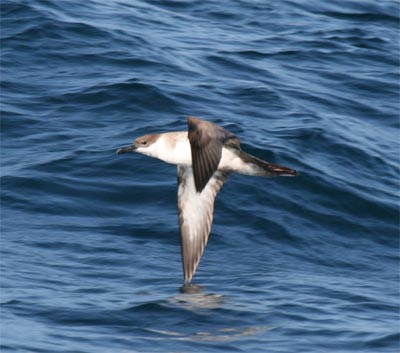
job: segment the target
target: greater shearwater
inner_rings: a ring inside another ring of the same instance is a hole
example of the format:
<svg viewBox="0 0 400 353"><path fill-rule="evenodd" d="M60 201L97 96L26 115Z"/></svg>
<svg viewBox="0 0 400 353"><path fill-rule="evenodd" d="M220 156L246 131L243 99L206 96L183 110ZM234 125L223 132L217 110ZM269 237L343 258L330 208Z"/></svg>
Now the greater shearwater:
<svg viewBox="0 0 400 353"><path fill-rule="evenodd" d="M267 177L282 176L294 176L298 173L290 168L269 163L248 154L241 150L239 138L227 130L213 123L194 117L188 117L188 131L169 132L157 134L149 134L137 138L131 146L118 149L116 153L137 152L177 165L178 186L177 201L180 229L181 251L185 286L190 284L208 240L212 224L214 203L216 195L231 172L235 172L246 175Z"/></svg>

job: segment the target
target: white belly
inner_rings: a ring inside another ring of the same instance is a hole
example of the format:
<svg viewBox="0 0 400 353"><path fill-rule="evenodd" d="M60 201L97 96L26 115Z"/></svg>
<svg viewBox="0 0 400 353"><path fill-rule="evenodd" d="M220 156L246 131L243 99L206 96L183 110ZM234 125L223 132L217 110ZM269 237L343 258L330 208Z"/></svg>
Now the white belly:
<svg viewBox="0 0 400 353"><path fill-rule="evenodd" d="M142 152L151 156L172 164L192 165L191 148L187 135L187 132L176 132L172 133L166 133L155 143L154 150L150 147ZM223 147L221 159L217 169L220 169L238 172L244 172L247 166L238 155L238 151L233 150Z"/></svg>
<svg viewBox="0 0 400 353"><path fill-rule="evenodd" d="M156 141L155 146L154 152L150 156L158 158L168 163L177 164L192 165L191 153L191 149L189 141L187 136L187 132L174 132L172 133L164 133L161 138Z"/></svg>

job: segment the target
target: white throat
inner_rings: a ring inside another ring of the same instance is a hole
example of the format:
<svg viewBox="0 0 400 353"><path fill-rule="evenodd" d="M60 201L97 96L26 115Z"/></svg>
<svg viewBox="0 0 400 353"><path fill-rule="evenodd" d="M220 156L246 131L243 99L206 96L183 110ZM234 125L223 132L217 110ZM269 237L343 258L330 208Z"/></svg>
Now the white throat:
<svg viewBox="0 0 400 353"><path fill-rule="evenodd" d="M191 150L189 141L187 136L187 132L184 131L180 132L173 132L160 134L158 139L153 143L146 147L140 147L135 150L138 152L162 160L168 163L175 164L180 164L191 165L192 161L191 156Z"/></svg>

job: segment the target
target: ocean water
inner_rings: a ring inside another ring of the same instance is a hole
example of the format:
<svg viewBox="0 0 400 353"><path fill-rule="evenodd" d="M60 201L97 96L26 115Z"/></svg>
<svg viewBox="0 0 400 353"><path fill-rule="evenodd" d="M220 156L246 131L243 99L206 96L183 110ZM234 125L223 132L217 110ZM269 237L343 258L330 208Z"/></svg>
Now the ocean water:
<svg viewBox="0 0 400 353"><path fill-rule="evenodd" d="M0 346L2 352L354 352L399 352L399 1L310 1L291 0L269 1L87 0L83 1L3 0L1 4L1 211ZM217 197L211 238L193 281L200 289L194 293L181 293L182 275L176 202L176 167L138 154L116 156L115 151L144 133L186 130L186 116L195 115L220 124L241 138L244 150L263 159L295 168L302 174L295 178L262 179L232 174Z"/></svg>

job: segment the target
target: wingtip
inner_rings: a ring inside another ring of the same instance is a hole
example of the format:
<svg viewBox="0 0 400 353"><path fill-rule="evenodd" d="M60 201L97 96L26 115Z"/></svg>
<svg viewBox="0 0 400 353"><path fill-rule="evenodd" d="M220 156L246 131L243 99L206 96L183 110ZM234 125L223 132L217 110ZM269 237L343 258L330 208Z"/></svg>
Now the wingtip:
<svg viewBox="0 0 400 353"><path fill-rule="evenodd" d="M191 284L192 279L199 263L200 262L200 258L193 264L190 265L192 266L184 266L184 286L190 286Z"/></svg>
<svg viewBox="0 0 400 353"><path fill-rule="evenodd" d="M197 117L193 116L188 116L187 119L187 123L189 127L195 125L199 124L203 120Z"/></svg>

